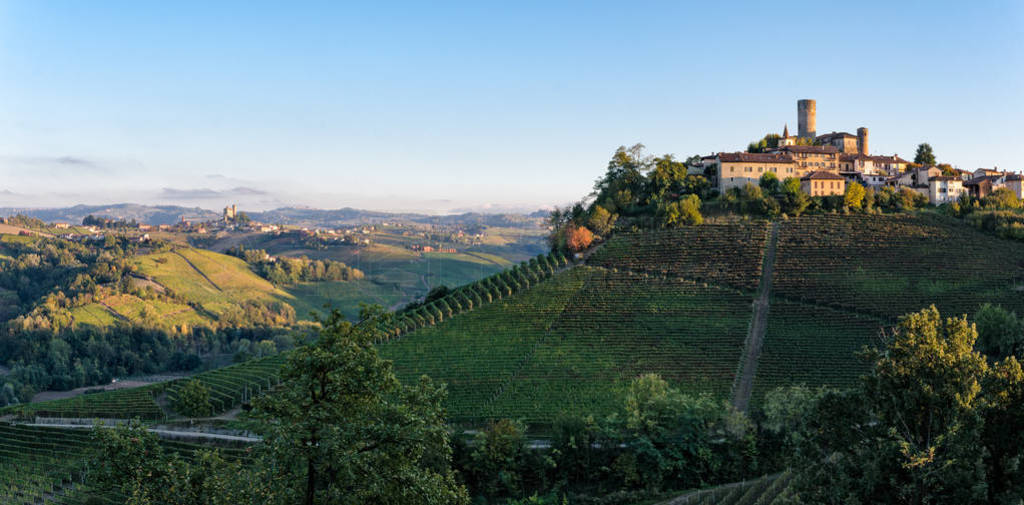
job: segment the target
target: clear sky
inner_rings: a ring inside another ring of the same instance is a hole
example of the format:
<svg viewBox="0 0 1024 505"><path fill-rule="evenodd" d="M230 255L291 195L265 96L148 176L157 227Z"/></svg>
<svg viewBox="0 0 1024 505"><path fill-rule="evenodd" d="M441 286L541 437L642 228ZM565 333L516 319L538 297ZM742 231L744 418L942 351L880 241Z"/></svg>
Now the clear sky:
<svg viewBox="0 0 1024 505"><path fill-rule="evenodd" d="M566 203L587 193L617 146L642 142L655 154L689 155L737 149L786 123L795 131L797 98L817 99L819 132L869 127L872 153L911 157L917 142L931 142L940 161L962 167L1024 168L1024 2L625 2L468 2L460 4L362 2L0 1L0 207L112 203L174 203L216 208L235 200L252 209L291 205L416 210L534 208Z"/></svg>

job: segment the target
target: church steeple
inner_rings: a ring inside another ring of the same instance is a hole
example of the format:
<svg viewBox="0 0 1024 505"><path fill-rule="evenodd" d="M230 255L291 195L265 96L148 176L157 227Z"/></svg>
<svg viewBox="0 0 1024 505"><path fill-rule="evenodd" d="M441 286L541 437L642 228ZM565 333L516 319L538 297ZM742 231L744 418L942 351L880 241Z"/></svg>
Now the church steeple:
<svg viewBox="0 0 1024 505"><path fill-rule="evenodd" d="M784 129L782 134L782 138L787 138L789 137L788 128L788 124L785 124Z"/></svg>

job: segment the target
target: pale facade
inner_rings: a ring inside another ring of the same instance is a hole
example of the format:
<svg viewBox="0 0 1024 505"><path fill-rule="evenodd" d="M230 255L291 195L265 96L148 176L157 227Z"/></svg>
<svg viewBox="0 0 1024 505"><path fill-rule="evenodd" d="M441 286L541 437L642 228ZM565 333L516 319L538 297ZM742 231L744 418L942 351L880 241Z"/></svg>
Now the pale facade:
<svg viewBox="0 0 1024 505"><path fill-rule="evenodd" d="M1005 187L1009 189L1020 199L1024 199L1024 177L1018 174L1011 174L1005 178Z"/></svg>
<svg viewBox="0 0 1024 505"><path fill-rule="evenodd" d="M963 180L957 177L949 176L937 176L929 178L928 185L929 193L928 191L929 202L933 205L939 205L957 202L963 195L967 194L967 189L963 184Z"/></svg>
<svg viewBox="0 0 1024 505"><path fill-rule="evenodd" d="M781 180L791 177L800 177L802 173L790 157L772 153L719 153L714 160L719 192L723 193L732 188L741 188L748 183L758 185L761 177L767 173L773 173Z"/></svg>

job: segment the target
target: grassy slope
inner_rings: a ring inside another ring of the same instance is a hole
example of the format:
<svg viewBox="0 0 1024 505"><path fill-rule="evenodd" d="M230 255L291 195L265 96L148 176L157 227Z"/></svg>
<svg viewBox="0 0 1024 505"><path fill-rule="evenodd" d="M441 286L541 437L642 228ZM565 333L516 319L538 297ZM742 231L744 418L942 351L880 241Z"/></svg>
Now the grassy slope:
<svg viewBox="0 0 1024 505"><path fill-rule="evenodd" d="M100 326L112 325L118 319L130 321L158 320L165 325L199 325L210 322L230 307L250 300L294 302L294 298L253 273L245 263L237 258L199 249L178 249L177 251L136 256L133 260L140 274L152 280L155 285L171 290L188 302L196 303L202 310L198 311L186 303L177 301L145 300L129 294L114 295L72 310L72 315L76 324Z"/></svg>

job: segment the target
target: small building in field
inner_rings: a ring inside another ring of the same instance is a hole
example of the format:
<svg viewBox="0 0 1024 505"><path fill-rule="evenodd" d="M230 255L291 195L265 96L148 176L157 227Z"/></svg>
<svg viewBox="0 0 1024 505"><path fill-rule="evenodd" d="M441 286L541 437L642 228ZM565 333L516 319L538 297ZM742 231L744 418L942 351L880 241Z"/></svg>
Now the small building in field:
<svg viewBox="0 0 1024 505"><path fill-rule="evenodd" d="M929 202L933 205L939 205L951 203L958 201L963 195L967 193L967 189L964 185L964 181L958 177L950 176L937 176L930 178L928 182L929 192Z"/></svg>
<svg viewBox="0 0 1024 505"><path fill-rule="evenodd" d="M844 195L846 187L846 179L837 173L825 171L814 171L800 178L802 191L813 197L823 196Z"/></svg>
<svg viewBox="0 0 1024 505"><path fill-rule="evenodd" d="M59 229L67 229L71 228L69 223L61 222L57 222L55 223L54 224L54 228Z"/></svg>

